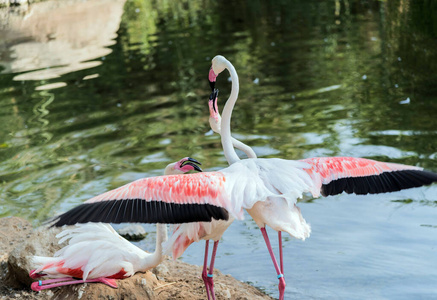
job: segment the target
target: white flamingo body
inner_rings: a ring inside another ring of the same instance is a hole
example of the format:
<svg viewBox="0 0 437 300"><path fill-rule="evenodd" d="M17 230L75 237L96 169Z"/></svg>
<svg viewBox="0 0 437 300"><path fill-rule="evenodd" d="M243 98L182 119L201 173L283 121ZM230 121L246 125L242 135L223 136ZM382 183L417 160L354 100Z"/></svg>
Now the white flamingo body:
<svg viewBox="0 0 437 300"><path fill-rule="evenodd" d="M247 210L260 229L268 225L274 230L287 232L291 236L298 239L304 240L310 236L311 230L310 225L306 223L306 222L302 216L300 209L294 204L290 207L288 201L282 198L272 199L271 198L264 202L257 202L252 209ZM280 213L277 211L283 211Z"/></svg>
<svg viewBox="0 0 437 300"><path fill-rule="evenodd" d="M54 257L48 257L34 256L32 260L34 266L39 266L35 271L35 273L43 272L47 276L53 278L61 278L66 276L70 276L80 278L84 280L105 277L117 279L121 279L129 277L138 272L144 272L158 265L163 260L161 243L166 237L166 225L162 224L157 225L156 250L152 253L148 253L134 245L119 235L109 224L97 223L86 223L64 230L56 236L61 244L67 240L69 244L55 253Z"/></svg>

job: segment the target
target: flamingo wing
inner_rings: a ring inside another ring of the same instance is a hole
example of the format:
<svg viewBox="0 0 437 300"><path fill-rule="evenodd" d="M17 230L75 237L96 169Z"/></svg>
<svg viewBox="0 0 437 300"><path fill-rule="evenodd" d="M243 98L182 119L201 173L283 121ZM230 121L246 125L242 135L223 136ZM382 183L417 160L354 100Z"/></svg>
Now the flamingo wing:
<svg viewBox="0 0 437 300"><path fill-rule="evenodd" d="M136 222L143 223L180 223L217 220L227 220L229 216L228 211L233 209L225 188L226 177L221 172L205 172L192 174L160 176L140 179L90 199L84 203L56 217L53 226L72 225L78 223L96 222L111 223Z"/></svg>
<svg viewBox="0 0 437 300"><path fill-rule="evenodd" d="M343 157L318 157L300 160L309 164L309 168L304 169L311 177L315 184L315 188L312 192L315 197L321 194L324 196L335 195L343 192L359 194L363 195L398 191L404 189L412 188L430 184L437 181L437 174L432 172L424 171L419 167L412 166L393 163L387 163L363 158Z"/></svg>
<svg viewBox="0 0 437 300"><path fill-rule="evenodd" d="M115 231L109 224L95 223L87 223L67 229L55 236L60 239L58 243L61 244L68 241L67 245L55 253L54 257L44 257L36 256L32 257L32 263L35 269L31 274L43 274L55 278L70 276L85 279L83 280L101 277L120 278L128 277L134 274L135 267L147 254L142 250L120 236Z"/></svg>

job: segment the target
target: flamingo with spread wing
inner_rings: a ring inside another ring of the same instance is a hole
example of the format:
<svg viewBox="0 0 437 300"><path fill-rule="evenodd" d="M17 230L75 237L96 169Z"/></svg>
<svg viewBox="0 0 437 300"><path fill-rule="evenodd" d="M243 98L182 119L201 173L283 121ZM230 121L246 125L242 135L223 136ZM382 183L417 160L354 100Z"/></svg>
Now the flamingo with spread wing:
<svg viewBox="0 0 437 300"><path fill-rule="evenodd" d="M278 231L284 231L297 238L304 239L309 236L310 229L296 204L297 199L309 191L315 197L322 195L335 195L343 192L363 194L382 193L426 185L437 181L437 174L425 171L419 167L390 163L385 163L362 158L338 157L317 158L294 161L275 158L253 158L240 160L233 147L230 131L230 122L232 111L238 96L238 77L232 64L222 56L217 56L213 59L209 78L212 83L223 70L228 69L232 79L232 90L223 110L221 125L222 145L230 166L219 171L188 174L181 176L161 176L141 179L93 198L54 219L54 226L70 225L78 223L95 222L120 223L125 222L164 223L210 222L214 220L228 220L231 215L238 219L243 219L243 210L246 209L260 228L272 258L279 280L280 299L284 298L285 282L282 271L273 254L265 228L266 224Z"/></svg>

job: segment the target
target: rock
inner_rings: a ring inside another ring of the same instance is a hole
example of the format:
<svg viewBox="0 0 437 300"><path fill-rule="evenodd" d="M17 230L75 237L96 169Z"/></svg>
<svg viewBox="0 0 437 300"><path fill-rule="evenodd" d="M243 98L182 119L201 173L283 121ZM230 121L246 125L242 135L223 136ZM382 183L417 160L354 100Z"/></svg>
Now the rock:
<svg viewBox="0 0 437 300"><path fill-rule="evenodd" d="M152 269L151 272L155 274L158 278L165 277L169 274L169 270L167 266L164 264L159 264L159 265Z"/></svg>
<svg viewBox="0 0 437 300"><path fill-rule="evenodd" d="M7 261L8 257L8 253L18 245L24 241L32 232L32 225L27 221L23 219L16 217L6 217L0 219L0 261Z"/></svg>
<svg viewBox="0 0 437 300"><path fill-rule="evenodd" d="M137 224L130 224L128 225L123 227L117 231L121 236L130 241L139 241L145 238L147 234L145 230L141 225Z"/></svg>
<svg viewBox="0 0 437 300"><path fill-rule="evenodd" d="M15 288L24 287L29 287L33 280L29 276L29 271L33 269L30 259L33 255L46 256L52 256L57 250L61 249L62 246L58 244L58 240L55 236L63 229L59 228L40 227L25 235L30 236L20 243L9 253L8 262L8 273L6 277L6 281L8 285Z"/></svg>
<svg viewBox="0 0 437 300"><path fill-rule="evenodd" d="M28 0L0 0L0 7L7 7L17 5L26 5L28 4Z"/></svg>
<svg viewBox="0 0 437 300"><path fill-rule="evenodd" d="M225 299L231 299L231 293L229 289L224 285L220 283L216 283L215 286L215 293L218 298L219 295Z"/></svg>

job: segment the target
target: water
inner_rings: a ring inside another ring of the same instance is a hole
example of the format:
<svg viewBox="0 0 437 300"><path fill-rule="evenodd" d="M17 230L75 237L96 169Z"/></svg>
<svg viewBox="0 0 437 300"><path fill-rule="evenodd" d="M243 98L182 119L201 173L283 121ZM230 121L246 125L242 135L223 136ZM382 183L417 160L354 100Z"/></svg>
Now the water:
<svg viewBox="0 0 437 300"><path fill-rule="evenodd" d="M0 32L0 181L0 216L17 215L28 219L37 225L48 217L76 206L88 198L142 177L160 175L165 165L188 155L201 161L205 170L216 170L226 166L218 135L209 135L207 100L210 92L206 80L211 58L217 54L225 55L235 66L240 76L240 96L233 114L232 129L235 136L253 147L259 156L297 159L315 156L356 156L420 166L437 173L437 74L437 8L433 2L422 1L304 1L235 1L227 3L204 1L102 1L72 2L61 5L44 2L12 14L2 13L2 28ZM284 238L286 299L429 299L437 297L437 185L402 192L367 197L347 195L316 199L306 198L298 204L305 218L312 225L312 236L304 242ZM244 221L234 223L226 233L219 247L216 267L224 273L253 284L274 297L278 296L276 275L259 230L248 216ZM204 243L191 245L183 256L184 261L201 265ZM227 75L218 77L221 108L230 90ZM146 249L153 249L154 239L152 234L139 244ZM277 246L275 232L269 231L276 254Z"/></svg>

